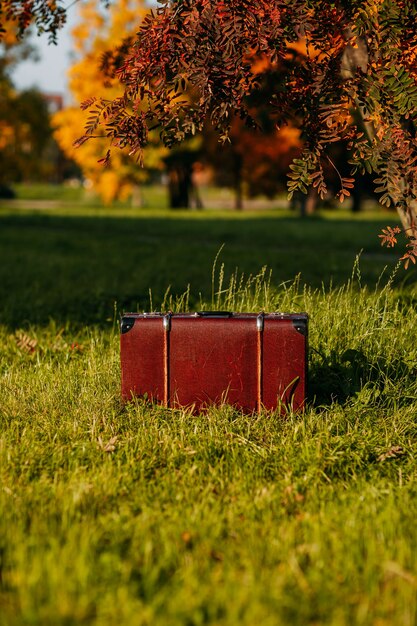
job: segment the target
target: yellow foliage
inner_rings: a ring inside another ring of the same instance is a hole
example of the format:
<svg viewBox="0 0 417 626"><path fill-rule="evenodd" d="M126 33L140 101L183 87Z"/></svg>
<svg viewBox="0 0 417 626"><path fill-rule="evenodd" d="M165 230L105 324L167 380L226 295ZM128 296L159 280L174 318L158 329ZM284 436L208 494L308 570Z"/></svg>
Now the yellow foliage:
<svg viewBox="0 0 417 626"><path fill-rule="evenodd" d="M100 0L88 0L79 7L80 20L71 33L76 57L69 71L69 87L73 100L72 105L55 114L52 121L55 129L55 137L62 150L79 165L85 178L91 181L94 189L106 203L110 203L115 199L126 199L136 185L146 179L146 172L128 154L128 150L124 151L118 149L113 151L110 165L106 168L98 164L98 160L104 156L107 148L106 140L101 141L94 139L75 149L72 144L83 134L87 116L79 107L82 102L98 94L111 100L124 93L117 81L109 79L100 68L102 57L105 52L118 46L124 39L137 31L141 21L147 12L143 0L120 0L104 10ZM151 167L162 167L162 157L166 151L161 148L150 147L146 159L147 165Z"/></svg>
<svg viewBox="0 0 417 626"><path fill-rule="evenodd" d="M16 20L9 19L4 21L3 26L4 30L1 35L1 43L5 48L9 48L14 46L19 43L18 30L18 25Z"/></svg>
<svg viewBox="0 0 417 626"><path fill-rule="evenodd" d="M12 144L15 140L15 132L13 127L4 120L0 120L0 150L4 150L8 145Z"/></svg>

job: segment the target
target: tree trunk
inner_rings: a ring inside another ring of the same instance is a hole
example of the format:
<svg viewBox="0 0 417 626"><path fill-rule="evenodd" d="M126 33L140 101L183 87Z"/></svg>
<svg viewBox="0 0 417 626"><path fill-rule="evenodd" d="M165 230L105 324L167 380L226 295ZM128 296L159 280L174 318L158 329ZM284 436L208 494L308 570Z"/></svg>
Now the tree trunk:
<svg viewBox="0 0 417 626"><path fill-rule="evenodd" d="M300 191L295 192L292 198L290 208L300 212L299 213L300 217L303 218L313 214L315 212L317 205L318 195L315 189L309 189L308 194L305 194Z"/></svg>
<svg viewBox="0 0 417 626"><path fill-rule="evenodd" d="M236 153L234 161L234 178L235 200L235 210L243 210L243 191L242 187L243 179L242 173L243 161L242 156Z"/></svg>
<svg viewBox="0 0 417 626"><path fill-rule="evenodd" d="M353 213L357 213L361 211L363 198L364 194L364 185L363 181L361 176L361 178L356 179L354 187L351 194L352 201L352 205L351 209Z"/></svg>
<svg viewBox="0 0 417 626"><path fill-rule="evenodd" d="M190 204L191 174L190 170L186 165L178 164L170 167L168 174L169 207L174 209L179 208L189 208Z"/></svg>
<svg viewBox="0 0 417 626"><path fill-rule="evenodd" d="M417 201L407 197L407 207L405 211L397 206L397 211L399 215L402 225L403 229L408 237L417 240Z"/></svg>
<svg viewBox="0 0 417 626"><path fill-rule="evenodd" d="M348 44L342 58L342 66L341 75L347 79L352 77L359 67L365 74L368 67L368 55L366 43L362 39L357 39L358 48L354 48ZM417 240L417 201L404 194L407 205L405 211L398 202L395 207L399 216L403 229L407 236ZM357 109L362 119L362 123L370 142L374 141L375 137L375 130L372 124L366 121L366 116L360 104L356 101ZM403 184L403 193L406 189L406 182L404 179Z"/></svg>
<svg viewBox="0 0 417 626"><path fill-rule="evenodd" d="M139 185L134 185L132 190L131 201L131 207L134 208L142 208L144 204L143 199L141 188Z"/></svg>

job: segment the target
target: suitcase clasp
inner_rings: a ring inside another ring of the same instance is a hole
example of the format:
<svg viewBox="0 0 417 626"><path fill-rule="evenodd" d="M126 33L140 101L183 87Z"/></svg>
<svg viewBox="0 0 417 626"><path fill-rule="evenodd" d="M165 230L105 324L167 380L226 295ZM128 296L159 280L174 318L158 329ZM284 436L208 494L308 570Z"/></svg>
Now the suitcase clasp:
<svg viewBox="0 0 417 626"><path fill-rule="evenodd" d="M258 332L262 332L264 329L264 319L265 315L264 313L260 313L257 317L256 322Z"/></svg>
<svg viewBox="0 0 417 626"><path fill-rule="evenodd" d="M163 327L166 332L169 332L171 329L171 321L172 313L169 313L163 316Z"/></svg>

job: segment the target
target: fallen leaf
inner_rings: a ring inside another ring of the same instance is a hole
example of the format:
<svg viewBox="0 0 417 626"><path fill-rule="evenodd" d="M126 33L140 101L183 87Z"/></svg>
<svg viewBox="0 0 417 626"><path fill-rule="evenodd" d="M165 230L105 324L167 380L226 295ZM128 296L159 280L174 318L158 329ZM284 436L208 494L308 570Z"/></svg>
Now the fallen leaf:
<svg viewBox="0 0 417 626"><path fill-rule="evenodd" d="M185 531L181 533L181 538L185 545L189 547L192 545L193 539L192 535L190 531Z"/></svg>
<svg viewBox="0 0 417 626"><path fill-rule="evenodd" d="M18 348L25 352L29 353L33 353L37 346L37 340L28 336L28 335L21 331L17 331L15 335L16 343Z"/></svg>
<svg viewBox="0 0 417 626"><path fill-rule="evenodd" d="M392 446L392 447L383 453L379 455L377 459L379 463L380 462L384 462L386 460L396 458L405 454L405 453L404 449L400 446Z"/></svg>
<svg viewBox="0 0 417 626"><path fill-rule="evenodd" d="M98 444L99 446L104 452L109 453L113 452L116 448L115 443L117 442L118 436L116 435L111 438L107 443L104 443L101 437L98 438Z"/></svg>

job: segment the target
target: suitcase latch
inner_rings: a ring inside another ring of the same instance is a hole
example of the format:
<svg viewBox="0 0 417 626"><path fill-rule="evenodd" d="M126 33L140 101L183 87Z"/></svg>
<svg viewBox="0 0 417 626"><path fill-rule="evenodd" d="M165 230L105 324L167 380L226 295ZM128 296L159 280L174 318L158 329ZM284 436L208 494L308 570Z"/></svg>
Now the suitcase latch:
<svg viewBox="0 0 417 626"><path fill-rule="evenodd" d="M163 327L166 332L169 332L171 329L171 319L172 315L173 314L169 313L163 316Z"/></svg>
<svg viewBox="0 0 417 626"><path fill-rule="evenodd" d="M262 332L264 329L264 313L262 313L257 316L257 318L256 323L258 332Z"/></svg>

